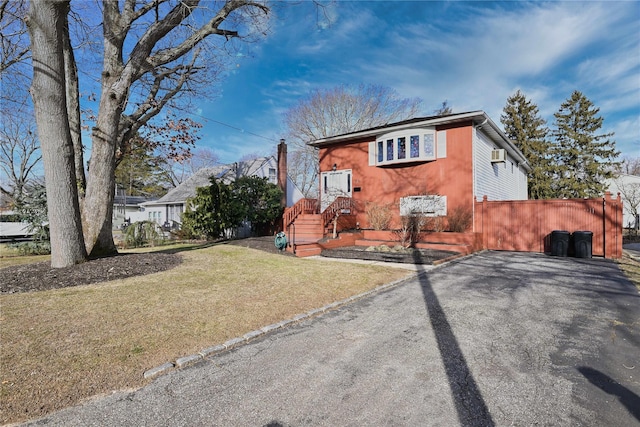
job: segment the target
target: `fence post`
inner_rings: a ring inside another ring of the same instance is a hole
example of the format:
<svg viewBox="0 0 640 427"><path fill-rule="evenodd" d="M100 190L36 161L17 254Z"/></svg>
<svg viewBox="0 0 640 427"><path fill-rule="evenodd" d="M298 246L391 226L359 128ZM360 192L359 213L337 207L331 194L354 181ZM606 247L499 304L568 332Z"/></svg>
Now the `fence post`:
<svg viewBox="0 0 640 427"><path fill-rule="evenodd" d="M487 211L488 203L488 199L487 195L483 195L482 207L483 205L482 212L483 212L482 219L482 228L483 238L482 236L483 244L483 249L487 250L488 246L488 231L485 226L485 220Z"/></svg>
<svg viewBox="0 0 640 427"><path fill-rule="evenodd" d="M603 236L603 256L606 260L607 256L607 230L606 207L606 199L608 194L611 194L608 192L606 192L603 198L602 203L602 214Z"/></svg>

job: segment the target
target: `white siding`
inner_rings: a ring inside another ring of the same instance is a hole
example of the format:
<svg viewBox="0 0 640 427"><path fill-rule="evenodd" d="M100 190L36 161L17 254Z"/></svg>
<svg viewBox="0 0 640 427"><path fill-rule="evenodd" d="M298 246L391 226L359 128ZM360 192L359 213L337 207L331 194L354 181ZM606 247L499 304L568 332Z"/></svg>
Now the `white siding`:
<svg viewBox="0 0 640 427"><path fill-rule="evenodd" d="M473 143L474 151L474 195L480 201L485 194L489 200L527 200L527 184L526 171L518 165L516 160L511 157L507 151L506 156L506 161L498 163L491 163L491 150L500 148L486 135L480 130L475 130Z"/></svg>

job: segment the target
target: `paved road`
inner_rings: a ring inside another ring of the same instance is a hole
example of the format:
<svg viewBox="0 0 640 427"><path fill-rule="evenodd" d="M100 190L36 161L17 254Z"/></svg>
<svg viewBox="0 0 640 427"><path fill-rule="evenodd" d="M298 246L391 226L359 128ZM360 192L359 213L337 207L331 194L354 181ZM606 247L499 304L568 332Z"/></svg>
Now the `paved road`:
<svg viewBox="0 0 640 427"><path fill-rule="evenodd" d="M139 391L118 393L55 414L32 425L63 426L507 426L551 425L556 426L640 426L640 296L633 286L625 279L613 262L597 259L556 258L538 254L484 252L429 271L412 280L329 313L266 336L247 345L161 377Z"/></svg>

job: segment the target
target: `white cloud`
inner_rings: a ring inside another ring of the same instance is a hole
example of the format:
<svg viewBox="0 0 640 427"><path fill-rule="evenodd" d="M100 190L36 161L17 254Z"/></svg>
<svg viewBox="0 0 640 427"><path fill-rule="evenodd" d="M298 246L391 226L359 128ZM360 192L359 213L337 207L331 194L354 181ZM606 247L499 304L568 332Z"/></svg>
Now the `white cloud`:
<svg viewBox="0 0 640 427"><path fill-rule="evenodd" d="M636 2L537 2L480 3L401 2L396 9L385 2L338 2L334 14L335 21L330 27L312 26L316 21L315 11L308 7L303 12L304 19L289 19L270 40L272 47L260 53L283 56L280 65L283 73L275 73L261 88L263 118L271 117L279 121L281 114L312 89L339 85L365 83L382 84L396 89L402 96L424 98L425 114L429 114L445 100L457 111L484 109L497 123L507 98L519 89L538 106L542 117L552 126L553 114L574 89L580 90L600 108L606 125L615 130L620 150L638 150L629 142L640 138L640 47L636 20L629 18L637 15L639 8ZM417 8L424 16L401 15ZM265 119L256 129L273 128ZM388 15L389 9L397 15Z"/></svg>
<svg viewBox="0 0 640 427"><path fill-rule="evenodd" d="M477 7L475 13L454 23L447 22L448 28L415 24L398 31L386 27L390 43L370 50L349 72L353 76L361 75L373 82L388 84L405 96L419 96L425 99L428 114L446 99L456 112L483 109L497 122L507 98L519 88L539 107L541 116L553 124L553 114L575 88L586 94L606 117L620 110L638 109L640 97L640 58L637 22L627 18L638 8L632 3L588 3L560 2L541 4L529 3L524 6L510 9ZM609 120L623 141L639 136L637 118L618 123Z"/></svg>

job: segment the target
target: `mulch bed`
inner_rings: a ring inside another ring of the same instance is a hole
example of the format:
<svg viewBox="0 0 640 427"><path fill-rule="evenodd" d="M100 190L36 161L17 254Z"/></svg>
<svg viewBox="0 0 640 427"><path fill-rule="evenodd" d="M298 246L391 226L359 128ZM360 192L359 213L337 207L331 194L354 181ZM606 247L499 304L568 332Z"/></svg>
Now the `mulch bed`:
<svg viewBox="0 0 640 427"><path fill-rule="evenodd" d="M165 271L179 265L182 261L182 257L176 253L154 253L124 254L96 259L83 263L59 269L52 269L49 261L7 267L0 270L0 293L4 294L45 290L90 284Z"/></svg>
<svg viewBox="0 0 640 427"><path fill-rule="evenodd" d="M409 249L402 251L388 251L390 252L376 250L372 251L363 246L351 246L322 251L322 256L347 259L357 259L373 261L418 264L432 264L436 261L450 257L458 254L457 252L427 249Z"/></svg>

